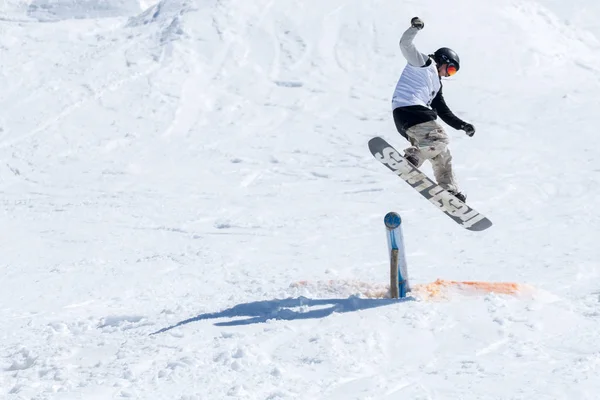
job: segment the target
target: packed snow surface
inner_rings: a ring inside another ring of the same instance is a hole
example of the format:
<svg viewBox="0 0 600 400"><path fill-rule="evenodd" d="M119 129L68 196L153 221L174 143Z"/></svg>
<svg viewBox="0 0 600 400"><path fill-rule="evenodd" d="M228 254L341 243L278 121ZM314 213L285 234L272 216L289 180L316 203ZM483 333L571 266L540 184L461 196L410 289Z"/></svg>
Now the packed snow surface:
<svg viewBox="0 0 600 400"><path fill-rule="evenodd" d="M158 3L128 0L7 0L0 7L0 399L98 400L127 398L156 400L285 399L369 400L597 399L600 391L600 184L600 141L598 115L600 104L600 3L589 0L464 0L460 1L306 0L165 0ZM426 21L414 44L425 54L447 45L461 55L460 73L444 81L445 99L453 111L478 129L473 139L448 127L456 174L470 204L495 222L486 232L469 232L453 222L373 158L366 147L371 136L382 136L400 150L408 145L396 131L391 116L391 94L405 63L397 42L415 15ZM401 213L412 292L405 300L388 299L389 269L383 217L389 210Z"/></svg>

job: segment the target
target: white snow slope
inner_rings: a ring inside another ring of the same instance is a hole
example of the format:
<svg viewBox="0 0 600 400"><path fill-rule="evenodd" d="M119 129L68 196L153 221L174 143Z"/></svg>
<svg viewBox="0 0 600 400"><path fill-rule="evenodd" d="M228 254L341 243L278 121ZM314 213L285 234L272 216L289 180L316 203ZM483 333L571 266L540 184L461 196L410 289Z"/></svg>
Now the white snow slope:
<svg viewBox="0 0 600 400"><path fill-rule="evenodd" d="M460 1L306 0L165 0L157 4L120 0L35 0L30 3L12 0L0 8L0 399L333 399L599 399L600 385L600 200L599 114L600 100L600 4L591 0L464 0ZM495 223L487 232L469 232L451 221L371 157L366 141L379 134L401 149L407 144L395 131L390 108L391 93L405 62L397 46L400 36L416 14L426 22L415 43L425 53L447 45L461 54L461 72L445 82L445 96L454 113L478 127L473 139L449 128L457 176L472 205ZM455 292L433 299L414 294L407 302L383 298L389 274L383 217L390 210L403 215L409 271L414 286L438 279L520 283L533 288L518 295Z"/></svg>

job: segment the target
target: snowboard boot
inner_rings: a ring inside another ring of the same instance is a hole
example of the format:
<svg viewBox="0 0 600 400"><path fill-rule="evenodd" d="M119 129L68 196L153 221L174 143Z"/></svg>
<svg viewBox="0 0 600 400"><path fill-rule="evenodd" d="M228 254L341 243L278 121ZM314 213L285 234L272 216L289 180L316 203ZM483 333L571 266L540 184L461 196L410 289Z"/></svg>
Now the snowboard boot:
<svg viewBox="0 0 600 400"><path fill-rule="evenodd" d="M460 192L452 191L453 190L448 190L449 193L453 195L458 199L464 203L465 201L466 203L466 195L465 195Z"/></svg>
<svg viewBox="0 0 600 400"><path fill-rule="evenodd" d="M405 152L404 156L407 161L415 167L417 167L419 161L417 157L413 155L407 154Z"/></svg>

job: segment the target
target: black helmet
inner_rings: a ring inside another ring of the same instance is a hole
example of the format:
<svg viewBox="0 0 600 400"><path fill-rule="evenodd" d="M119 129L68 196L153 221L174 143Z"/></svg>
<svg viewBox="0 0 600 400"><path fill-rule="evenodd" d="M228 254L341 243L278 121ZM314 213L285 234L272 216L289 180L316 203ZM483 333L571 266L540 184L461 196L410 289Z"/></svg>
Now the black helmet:
<svg viewBox="0 0 600 400"><path fill-rule="evenodd" d="M456 70L458 71L460 67L460 61L459 57L456 52L449 48L443 48L437 49L433 56L433 57L437 65L449 64L451 63L456 66Z"/></svg>

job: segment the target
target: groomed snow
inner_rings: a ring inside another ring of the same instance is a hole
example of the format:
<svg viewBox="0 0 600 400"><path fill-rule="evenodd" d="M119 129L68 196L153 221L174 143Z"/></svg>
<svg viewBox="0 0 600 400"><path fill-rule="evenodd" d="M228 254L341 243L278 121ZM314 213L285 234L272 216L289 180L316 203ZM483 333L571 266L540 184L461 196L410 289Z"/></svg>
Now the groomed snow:
<svg viewBox="0 0 600 400"><path fill-rule="evenodd" d="M157 3L119 0L10 2L0 5L0 332L0 399L98 400L127 398L156 400L279 399L373 400L420 399L597 399L600 388L600 211L598 110L600 106L600 5L590 0L465 0L461 1L303 0L167 0ZM461 72L444 82L445 99L456 114L478 128L474 138L448 128L456 173L471 205L495 222L485 232L469 232L451 221L370 156L366 141L380 135L400 149L407 144L395 131L389 106L394 86L405 63L397 45L401 35L416 14L426 22L415 43L425 53L447 45L461 54ZM389 274L383 216L390 210L402 214L411 282L417 290L405 301L386 298ZM515 294L450 285L431 286L437 280L517 284Z"/></svg>

